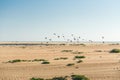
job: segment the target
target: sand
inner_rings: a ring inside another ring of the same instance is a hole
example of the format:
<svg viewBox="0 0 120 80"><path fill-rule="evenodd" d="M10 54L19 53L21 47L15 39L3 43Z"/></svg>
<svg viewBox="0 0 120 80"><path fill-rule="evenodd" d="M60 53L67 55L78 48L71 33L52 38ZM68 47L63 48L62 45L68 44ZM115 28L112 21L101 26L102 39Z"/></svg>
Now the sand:
<svg viewBox="0 0 120 80"><path fill-rule="evenodd" d="M72 74L78 74L87 76L90 80L120 80L120 53L109 53L109 51L115 48L116 48L120 49L120 45L101 44L86 44L86 46L81 45L75 46L77 45L47 45L49 46L41 45L22 46L14 46L16 45L11 46L7 45L8 46L0 46L0 80L30 80L30 78L34 77L47 78L51 78L57 76L68 76ZM27 60L40 59L45 59L49 61L51 63L49 64L41 64L41 62L27 62L9 63L4 63L10 60L14 60L15 59ZM84 61L81 63L76 63L77 60L74 60L73 57L78 55L84 56L87 58L81 59ZM81 54L74 54L71 52L62 52L62 50L71 50L75 51L84 52ZM61 57L65 57L69 58L65 60L54 60L54 58L59 58ZM70 66L65 66L69 63L73 63L76 65ZM99 50L101 51L98 51Z"/></svg>

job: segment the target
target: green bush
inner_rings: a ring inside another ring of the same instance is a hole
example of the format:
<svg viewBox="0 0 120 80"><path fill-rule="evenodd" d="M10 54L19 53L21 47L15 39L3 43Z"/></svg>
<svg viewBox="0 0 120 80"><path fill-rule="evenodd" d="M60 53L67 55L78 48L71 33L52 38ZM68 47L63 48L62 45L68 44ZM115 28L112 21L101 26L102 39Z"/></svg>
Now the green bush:
<svg viewBox="0 0 120 80"><path fill-rule="evenodd" d="M72 75L71 74L72 80L90 80L88 78L83 75Z"/></svg>
<svg viewBox="0 0 120 80"><path fill-rule="evenodd" d="M76 65L74 63L70 63L65 66L71 66Z"/></svg>
<svg viewBox="0 0 120 80"><path fill-rule="evenodd" d="M44 59L40 59L28 60L24 60L17 59L13 60L7 61L7 63L11 63L24 62L33 62L44 61L48 61Z"/></svg>
<svg viewBox="0 0 120 80"><path fill-rule="evenodd" d="M69 58L65 57L61 57L60 59L61 59L65 60Z"/></svg>
<svg viewBox="0 0 120 80"><path fill-rule="evenodd" d="M14 60L9 61L7 62L12 63L21 62L21 60L20 59L16 59Z"/></svg>
<svg viewBox="0 0 120 80"><path fill-rule="evenodd" d="M66 57L62 57L58 58L53 59L55 60L65 60L69 58Z"/></svg>
<svg viewBox="0 0 120 80"><path fill-rule="evenodd" d="M35 60L31 60L34 61L48 61L44 59L33 59Z"/></svg>
<svg viewBox="0 0 120 80"><path fill-rule="evenodd" d="M46 61L44 61L40 64L50 64L50 62Z"/></svg>
<svg viewBox="0 0 120 80"><path fill-rule="evenodd" d="M68 80L64 77L55 77L50 80Z"/></svg>
<svg viewBox="0 0 120 80"><path fill-rule="evenodd" d="M34 78L34 77L29 80L45 80L42 78Z"/></svg>
<svg viewBox="0 0 120 80"><path fill-rule="evenodd" d="M120 53L120 49L113 49L109 52L112 53Z"/></svg>
<svg viewBox="0 0 120 80"><path fill-rule="evenodd" d="M76 62L79 63L83 62L84 61L80 60L78 61Z"/></svg>
<svg viewBox="0 0 120 80"><path fill-rule="evenodd" d="M21 60L21 62L28 62L28 60Z"/></svg>
<svg viewBox="0 0 120 80"><path fill-rule="evenodd" d="M82 75L70 75L72 76L59 77L53 77L52 79L48 79L38 78L33 78L35 77L29 79L31 80L89 80L86 76ZM71 79L69 79L69 78L70 78Z"/></svg>
<svg viewBox="0 0 120 80"><path fill-rule="evenodd" d="M85 56L76 56L73 58L78 59L85 58Z"/></svg>

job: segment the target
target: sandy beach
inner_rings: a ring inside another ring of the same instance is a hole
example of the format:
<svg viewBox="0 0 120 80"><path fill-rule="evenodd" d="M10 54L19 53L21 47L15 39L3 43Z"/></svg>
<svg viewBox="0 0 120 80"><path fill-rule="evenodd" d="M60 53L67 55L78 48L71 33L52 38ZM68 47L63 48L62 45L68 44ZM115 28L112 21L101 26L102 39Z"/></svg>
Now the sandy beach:
<svg viewBox="0 0 120 80"><path fill-rule="evenodd" d="M31 45L27 46L23 45L19 46L20 45L11 45L13 46L7 45L1 45L0 48L0 80L30 80L30 78L34 77L45 78L43 79L51 78L57 76L68 76L72 74L78 74L87 76L90 80L120 80L120 54L118 53L110 53L110 49L111 50L115 48L119 49L120 47L120 45L106 44L86 44L84 45ZM7 62L11 60L15 60L16 59L25 60L44 59L49 61L51 63L49 64L41 64L41 62L40 61L32 62L25 62L7 63ZM75 56L84 56L86 57L80 60L84 61L80 63L77 63L77 59L74 59ZM65 66L70 63L74 63L74 65L72 66ZM62 58L66 58L68 59L64 59L54 60L57 58ZM63 51L66 50L70 50L72 51L65 52ZM74 53L76 52L81 52L80 54Z"/></svg>

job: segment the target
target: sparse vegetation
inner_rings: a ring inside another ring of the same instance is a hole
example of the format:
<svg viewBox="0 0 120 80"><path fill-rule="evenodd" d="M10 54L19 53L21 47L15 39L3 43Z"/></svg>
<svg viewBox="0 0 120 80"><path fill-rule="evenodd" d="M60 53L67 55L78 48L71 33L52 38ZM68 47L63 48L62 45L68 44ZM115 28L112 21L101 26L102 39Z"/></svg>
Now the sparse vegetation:
<svg viewBox="0 0 120 80"><path fill-rule="evenodd" d="M63 50L60 52L72 52L74 50Z"/></svg>
<svg viewBox="0 0 120 80"><path fill-rule="evenodd" d="M34 77L29 80L45 80L42 78L34 78Z"/></svg>
<svg viewBox="0 0 120 80"><path fill-rule="evenodd" d="M112 53L120 53L120 49L113 49L109 52Z"/></svg>
<svg viewBox="0 0 120 80"><path fill-rule="evenodd" d="M50 64L50 62L46 61L44 61L40 64Z"/></svg>
<svg viewBox="0 0 120 80"><path fill-rule="evenodd" d="M14 60L8 61L8 63L12 63L21 62L21 60L20 59L16 59Z"/></svg>
<svg viewBox="0 0 120 80"><path fill-rule="evenodd" d="M60 58L54 58L54 60L60 60Z"/></svg>
<svg viewBox="0 0 120 80"><path fill-rule="evenodd" d="M72 75L71 74L72 80L90 80L88 78L83 75Z"/></svg>
<svg viewBox="0 0 120 80"><path fill-rule="evenodd" d="M52 79L35 78L33 77L33 78L31 78L30 80L69 80L70 79L70 80L89 80L86 76L83 75L71 75L71 76L65 76L65 77L54 77ZM68 78L69 77L69 79ZM71 79L70 78L71 78Z"/></svg>
<svg viewBox="0 0 120 80"><path fill-rule="evenodd" d="M25 46L21 47L21 48L25 49L27 47Z"/></svg>
<svg viewBox="0 0 120 80"><path fill-rule="evenodd" d="M40 59L28 60L24 60L17 59L13 60L7 61L7 63L11 63L24 62L37 62L44 61L48 61L44 59Z"/></svg>
<svg viewBox="0 0 120 80"><path fill-rule="evenodd" d="M44 59L33 59L35 60L31 60L34 61L48 61Z"/></svg>
<svg viewBox="0 0 120 80"><path fill-rule="evenodd" d="M53 59L55 60L65 60L69 58L66 57L62 57L58 58Z"/></svg>
<svg viewBox="0 0 120 80"><path fill-rule="evenodd" d="M85 44L81 44L79 45L86 46Z"/></svg>
<svg viewBox="0 0 120 80"><path fill-rule="evenodd" d="M11 60L6 63L11 63L24 62L38 62L42 61L41 65L42 64L49 64L51 63L44 59L38 59L30 60L26 60L14 59L16 60ZM62 58L65 59L67 58Z"/></svg>
<svg viewBox="0 0 120 80"><path fill-rule="evenodd" d="M73 58L78 59L85 58L85 56L76 56Z"/></svg>
<svg viewBox="0 0 120 80"><path fill-rule="evenodd" d="M78 60L77 63L79 63L84 62L82 60Z"/></svg>
<svg viewBox="0 0 120 80"><path fill-rule="evenodd" d="M58 44L61 46L65 46L67 44Z"/></svg>
<svg viewBox="0 0 120 80"><path fill-rule="evenodd" d="M66 77L55 77L50 80L67 80Z"/></svg>
<svg viewBox="0 0 120 80"><path fill-rule="evenodd" d="M75 54L82 54L84 52L80 52L76 51L71 53Z"/></svg>
<svg viewBox="0 0 120 80"><path fill-rule="evenodd" d="M21 62L32 62L32 60L21 60Z"/></svg>
<svg viewBox="0 0 120 80"><path fill-rule="evenodd" d="M74 63L70 63L65 66L71 66L76 65Z"/></svg>
<svg viewBox="0 0 120 80"><path fill-rule="evenodd" d="M102 52L102 50L95 50L95 52Z"/></svg>
<svg viewBox="0 0 120 80"><path fill-rule="evenodd" d="M59 59L65 60L69 58L66 57L62 57Z"/></svg>
<svg viewBox="0 0 120 80"><path fill-rule="evenodd" d="M114 43L112 44L108 44L111 45L119 45L119 43Z"/></svg>
<svg viewBox="0 0 120 80"><path fill-rule="evenodd" d="M82 45L83 46L87 46L84 44L68 44L74 46L78 46Z"/></svg>

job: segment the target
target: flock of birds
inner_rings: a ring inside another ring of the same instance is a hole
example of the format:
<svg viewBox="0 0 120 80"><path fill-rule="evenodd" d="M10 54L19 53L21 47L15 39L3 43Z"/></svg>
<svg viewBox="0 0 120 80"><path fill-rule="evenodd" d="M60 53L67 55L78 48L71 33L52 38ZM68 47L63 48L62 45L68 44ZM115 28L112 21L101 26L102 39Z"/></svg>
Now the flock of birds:
<svg viewBox="0 0 120 80"><path fill-rule="evenodd" d="M69 35L72 37L70 38L65 37L67 36L61 35L61 36L55 33L53 33L53 36L58 39L60 40L61 39L64 41L72 43L73 42L77 42L78 43L82 41L83 42L84 41L92 43L95 41L92 40L86 40L82 38L79 36L76 37L74 34ZM52 42L50 41L54 41L53 38L45 37L45 41ZM104 36L102 36L101 39L102 39L102 43L104 43Z"/></svg>

